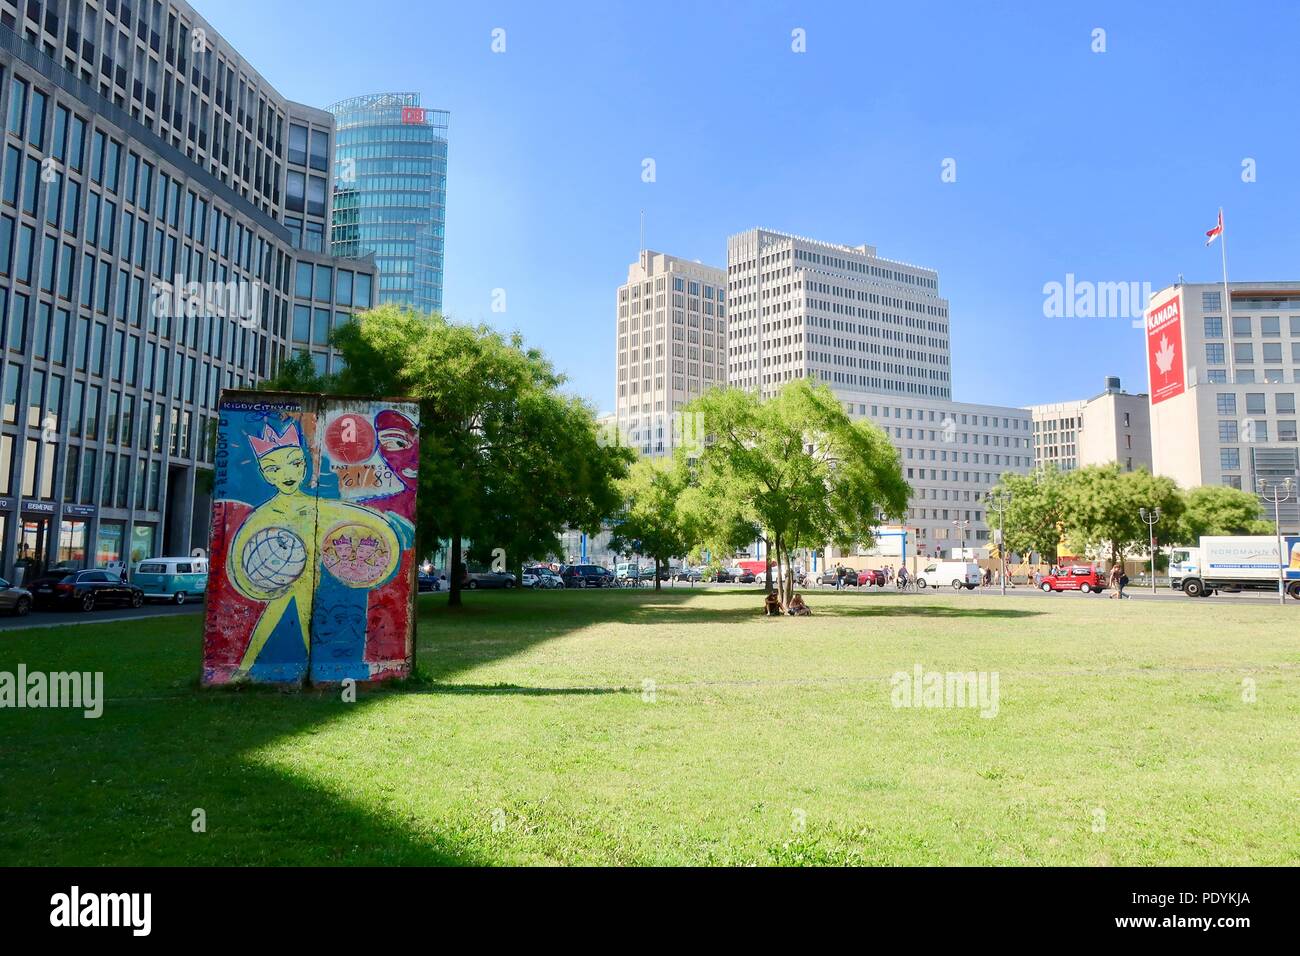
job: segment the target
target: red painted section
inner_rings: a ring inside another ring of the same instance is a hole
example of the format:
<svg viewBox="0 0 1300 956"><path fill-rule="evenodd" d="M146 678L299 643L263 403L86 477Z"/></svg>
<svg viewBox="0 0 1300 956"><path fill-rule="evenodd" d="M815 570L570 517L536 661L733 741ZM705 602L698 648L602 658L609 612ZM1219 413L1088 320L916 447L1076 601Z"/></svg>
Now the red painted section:
<svg viewBox="0 0 1300 956"><path fill-rule="evenodd" d="M204 639L204 683L222 683L230 679L241 660L263 605L246 598L236 590L226 571L230 538L253 509L244 502L222 500L214 502L209 554L209 581L206 598L207 604Z"/></svg>

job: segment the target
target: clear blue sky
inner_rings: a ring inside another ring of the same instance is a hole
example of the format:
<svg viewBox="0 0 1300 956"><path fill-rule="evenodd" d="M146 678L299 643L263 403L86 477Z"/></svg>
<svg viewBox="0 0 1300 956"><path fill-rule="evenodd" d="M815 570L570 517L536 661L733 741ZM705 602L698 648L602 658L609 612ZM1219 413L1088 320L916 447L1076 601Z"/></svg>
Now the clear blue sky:
<svg viewBox="0 0 1300 956"><path fill-rule="evenodd" d="M830 241L875 244L881 255L936 268L951 311L954 398L1015 405L1089 397L1114 373L1133 391L1147 388L1141 334L1124 319L1044 319L1042 285L1070 274L1093 281L1218 281L1219 253L1202 245L1220 204L1226 209L1230 275L1233 280L1300 278L1300 69L1300 5L1292 3L778 3L774 2L434 3L423 0L194 0L200 10L284 96L318 106L368 91L419 90L426 105L451 110L445 308L450 317L519 331L569 375L571 387L604 411L613 405L614 291L637 254L639 210L646 210L648 247L723 267L726 235L759 225ZM506 53L491 53L491 30L506 29ZM957 182L941 183L941 162L956 159ZM1090 52L1095 27L1105 28L1107 53ZM806 30L807 53L790 51L794 28ZM642 183L641 162L656 159L657 182ZM1257 182L1242 183L1242 160L1257 162ZM495 288L506 289L506 313L490 311Z"/></svg>

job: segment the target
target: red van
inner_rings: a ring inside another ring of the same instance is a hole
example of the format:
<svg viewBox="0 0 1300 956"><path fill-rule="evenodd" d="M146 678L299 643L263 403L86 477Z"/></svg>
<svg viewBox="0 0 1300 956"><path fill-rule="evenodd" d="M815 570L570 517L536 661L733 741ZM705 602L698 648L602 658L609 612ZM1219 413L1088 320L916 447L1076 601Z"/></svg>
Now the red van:
<svg viewBox="0 0 1300 956"><path fill-rule="evenodd" d="M1057 575L1045 575L1040 586L1044 592L1079 591L1083 593L1098 593L1106 587L1106 580L1092 565L1062 568Z"/></svg>

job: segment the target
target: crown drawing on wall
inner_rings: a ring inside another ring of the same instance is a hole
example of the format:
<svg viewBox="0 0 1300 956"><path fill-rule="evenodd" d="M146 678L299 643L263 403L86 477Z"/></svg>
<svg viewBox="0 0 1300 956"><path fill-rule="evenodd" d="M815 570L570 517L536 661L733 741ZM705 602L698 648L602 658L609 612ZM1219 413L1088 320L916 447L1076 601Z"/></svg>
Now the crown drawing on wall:
<svg viewBox="0 0 1300 956"><path fill-rule="evenodd" d="M250 436L249 440L255 455L259 459L274 450L287 447L298 447L300 443L300 435L296 423L290 423L283 433L278 433L266 422L261 437Z"/></svg>

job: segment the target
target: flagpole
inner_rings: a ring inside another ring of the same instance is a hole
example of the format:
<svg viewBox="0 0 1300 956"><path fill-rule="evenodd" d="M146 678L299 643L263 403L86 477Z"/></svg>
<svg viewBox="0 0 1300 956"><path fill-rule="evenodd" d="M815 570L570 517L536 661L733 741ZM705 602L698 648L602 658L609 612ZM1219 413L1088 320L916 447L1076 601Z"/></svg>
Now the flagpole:
<svg viewBox="0 0 1300 956"><path fill-rule="evenodd" d="M1223 211L1221 206L1219 211L1220 233L1218 237L1220 241L1223 275L1225 330L1225 339L1229 369L1232 381L1235 385L1235 372L1234 341L1232 325L1230 292L1226 258L1226 226L1223 220Z"/></svg>

